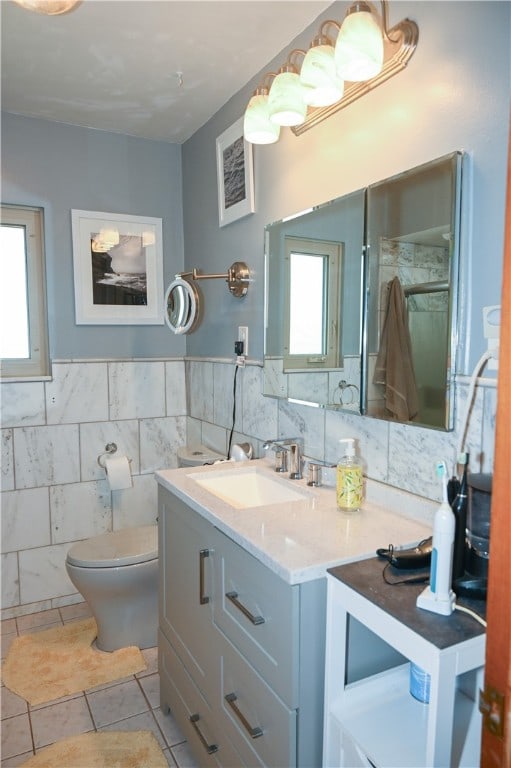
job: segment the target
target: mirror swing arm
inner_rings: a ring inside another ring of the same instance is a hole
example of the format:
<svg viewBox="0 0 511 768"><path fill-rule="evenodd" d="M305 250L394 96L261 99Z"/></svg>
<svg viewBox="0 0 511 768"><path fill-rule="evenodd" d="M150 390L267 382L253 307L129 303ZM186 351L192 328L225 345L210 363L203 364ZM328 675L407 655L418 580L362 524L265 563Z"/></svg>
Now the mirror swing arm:
<svg viewBox="0 0 511 768"><path fill-rule="evenodd" d="M249 269L245 262L237 261L232 264L226 273L216 274L200 274L195 267L191 271L178 273L168 287L164 299L164 321L174 334L185 334L190 333L196 328L200 321L201 311L201 305L199 293L193 282L203 279L225 279L229 291L235 298L241 298L247 294L250 277Z"/></svg>
<svg viewBox="0 0 511 768"><path fill-rule="evenodd" d="M249 269L245 262L241 261L235 261L229 268L227 273L213 274L200 274L195 267L189 272L183 272L176 275L177 278L189 278L194 281L205 279L225 279L229 292L234 296L238 298L245 296L248 290L248 285L250 281L250 276Z"/></svg>

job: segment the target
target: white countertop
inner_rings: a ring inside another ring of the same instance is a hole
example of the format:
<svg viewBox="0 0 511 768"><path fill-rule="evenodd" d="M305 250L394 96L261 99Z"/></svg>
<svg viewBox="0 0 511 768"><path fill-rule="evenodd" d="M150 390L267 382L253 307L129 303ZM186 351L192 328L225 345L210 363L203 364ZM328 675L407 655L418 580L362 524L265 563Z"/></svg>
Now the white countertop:
<svg viewBox="0 0 511 768"><path fill-rule="evenodd" d="M247 462L227 462L206 466L162 470L155 473L158 483L173 493L221 531L281 577L286 583L297 584L324 576L326 569L347 562L374 556L378 547L412 545L431 535L431 520L437 503L373 481L367 481L367 497L361 510L353 514L346 514L337 510L335 489L331 487L308 488L305 480L289 480L288 476L275 473L266 459ZM300 491L305 497L301 500L242 509L235 508L194 481L194 474L247 471L247 467L268 474L273 480Z"/></svg>

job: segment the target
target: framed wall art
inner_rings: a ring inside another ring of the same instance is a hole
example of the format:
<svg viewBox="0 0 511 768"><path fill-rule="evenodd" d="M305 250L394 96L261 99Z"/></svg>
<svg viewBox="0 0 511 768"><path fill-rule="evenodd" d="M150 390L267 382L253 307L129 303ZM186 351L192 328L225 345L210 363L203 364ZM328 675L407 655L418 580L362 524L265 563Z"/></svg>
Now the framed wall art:
<svg viewBox="0 0 511 768"><path fill-rule="evenodd" d="M162 219L129 215L77 210L72 210L72 231L76 324L120 325L164 324L163 307L163 293Z"/></svg>
<svg viewBox="0 0 511 768"><path fill-rule="evenodd" d="M216 147L219 216L220 228L254 212L255 208L254 200L253 149L252 144L244 140L243 125L242 117L216 139Z"/></svg>

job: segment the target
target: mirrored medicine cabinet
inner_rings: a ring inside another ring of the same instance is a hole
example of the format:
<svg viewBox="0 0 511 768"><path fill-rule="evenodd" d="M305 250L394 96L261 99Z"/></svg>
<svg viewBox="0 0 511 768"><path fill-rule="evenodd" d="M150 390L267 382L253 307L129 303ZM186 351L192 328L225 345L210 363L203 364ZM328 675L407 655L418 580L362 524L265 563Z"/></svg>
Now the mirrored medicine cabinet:
<svg viewBox="0 0 511 768"><path fill-rule="evenodd" d="M344 410L377 418L447 430L453 427L453 391L457 312L462 152L456 152L270 225L265 228L265 322L264 395L329 409Z"/></svg>

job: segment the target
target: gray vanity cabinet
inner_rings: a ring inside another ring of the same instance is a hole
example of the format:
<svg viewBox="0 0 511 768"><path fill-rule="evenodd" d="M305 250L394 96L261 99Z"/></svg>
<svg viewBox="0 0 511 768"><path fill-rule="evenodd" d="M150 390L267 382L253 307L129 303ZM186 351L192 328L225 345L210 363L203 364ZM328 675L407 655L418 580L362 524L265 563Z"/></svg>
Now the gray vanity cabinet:
<svg viewBox="0 0 511 768"><path fill-rule="evenodd" d="M323 693L326 593L326 580L322 579L293 585L286 583L269 568L224 535L216 551L214 621L221 631L222 686L220 704L221 725L246 765L269 766L321 766ZM232 692L236 697L234 708L231 703Z"/></svg>
<svg viewBox="0 0 511 768"><path fill-rule="evenodd" d="M219 535L212 525L188 508L184 503L164 489L159 488L159 557L160 571L159 604L158 661L160 677L160 697L162 710L171 710L198 761L199 766L241 766L242 762L225 735L221 734L214 712L213 702L219 685L217 633L212 624L211 596L215 538Z"/></svg>
<svg viewBox="0 0 511 768"><path fill-rule="evenodd" d="M251 665L269 682L276 693L292 707L298 707L297 675L299 644L299 620L300 586L287 584L267 567L225 536L216 554L215 589L217 597L213 605L213 615L215 623L223 633L239 650Z"/></svg>
<svg viewBox="0 0 511 768"><path fill-rule="evenodd" d="M214 678L216 667L216 634L212 626L212 600L214 557L214 546L218 533L212 525L190 509L178 498L160 488L159 495L159 555L160 571L159 614L160 629L172 645L198 688L207 696L215 691Z"/></svg>
<svg viewBox="0 0 511 768"><path fill-rule="evenodd" d="M200 766L224 766L309 767L321 765L322 743L326 579L291 585L221 532L161 485L159 493L160 599L159 664L162 708L169 707L181 727Z"/></svg>

